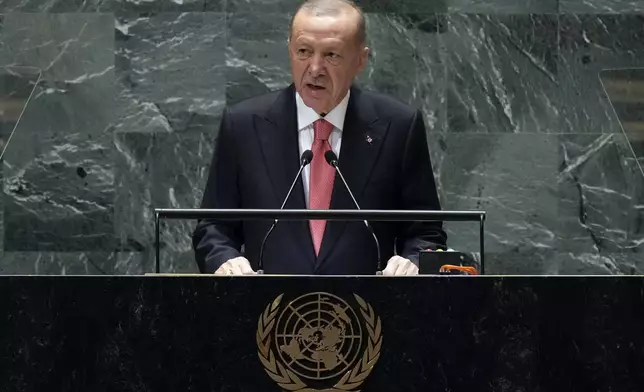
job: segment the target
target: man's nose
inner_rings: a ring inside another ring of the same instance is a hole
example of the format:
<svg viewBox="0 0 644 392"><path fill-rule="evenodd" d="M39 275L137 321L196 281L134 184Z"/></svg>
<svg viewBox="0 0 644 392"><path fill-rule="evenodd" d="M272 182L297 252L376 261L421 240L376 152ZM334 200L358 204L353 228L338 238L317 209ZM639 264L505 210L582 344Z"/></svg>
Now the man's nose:
<svg viewBox="0 0 644 392"><path fill-rule="evenodd" d="M312 77L316 77L320 76L324 74L325 67L324 66L324 57L318 54L315 54L315 55L311 57L309 69Z"/></svg>

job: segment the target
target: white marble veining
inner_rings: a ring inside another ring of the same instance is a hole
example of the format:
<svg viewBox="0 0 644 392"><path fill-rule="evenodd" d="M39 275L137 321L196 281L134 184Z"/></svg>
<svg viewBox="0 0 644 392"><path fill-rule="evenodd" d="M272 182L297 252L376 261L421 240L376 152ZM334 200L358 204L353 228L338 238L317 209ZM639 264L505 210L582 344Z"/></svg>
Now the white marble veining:
<svg viewBox="0 0 644 392"><path fill-rule="evenodd" d="M15 105L24 88L1 72L4 66L28 65L41 68L44 74L2 163L3 184L0 273L51 274L137 274L154 270L154 207L195 207L199 205L223 108L244 98L287 86L291 82L286 44L293 2L236 0L150 1L96 0L78 3L67 0L0 0L0 101ZM579 0L512 2L501 0L400 1L375 0L365 4L369 42L372 52L367 69L357 80L362 87L386 92L424 111L434 171L444 209L486 209L486 227L487 272L498 274L644 274L644 175L638 162L644 161L644 144L636 129L643 119L640 103L618 98L611 106L598 76L601 69L644 66L644 31L638 2L614 0ZM166 271L195 271L190 240L194 221L166 221L162 227L162 269ZM478 251L478 225L447 223L451 248L471 252ZM0 137L4 143L15 120L5 116L0 123Z"/></svg>

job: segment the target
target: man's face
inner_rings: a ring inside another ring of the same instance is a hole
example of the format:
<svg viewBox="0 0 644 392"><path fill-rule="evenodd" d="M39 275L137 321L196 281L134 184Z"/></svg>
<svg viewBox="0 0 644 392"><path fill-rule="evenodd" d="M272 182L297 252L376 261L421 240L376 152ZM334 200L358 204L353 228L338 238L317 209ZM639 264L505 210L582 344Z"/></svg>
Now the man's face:
<svg viewBox="0 0 644 392"><path fill-rule="evenodd" d="M369 49L360 45L356 37L358 16L357 12L343 12L333 16L316 16L305 11L297 14L293 23L292 33L289 43L289 51L293 81L296 88L306 105L312 108L318 113L328 113L344 98L353 80L365 67L368 55Z"/></svg>

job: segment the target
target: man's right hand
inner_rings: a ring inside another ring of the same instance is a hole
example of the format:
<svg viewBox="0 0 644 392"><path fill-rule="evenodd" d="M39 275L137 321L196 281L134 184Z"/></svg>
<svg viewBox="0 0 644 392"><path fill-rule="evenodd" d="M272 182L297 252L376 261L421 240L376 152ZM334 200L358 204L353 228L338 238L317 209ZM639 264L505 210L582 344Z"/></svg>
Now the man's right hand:
<svg viewBox="0 0 644 392"><path fill-rule="evenodd" d="M251 267L250 262L244 257L237 257L227 261L223 264L215 271L214 275L251 275L256 273Z"/></svg>

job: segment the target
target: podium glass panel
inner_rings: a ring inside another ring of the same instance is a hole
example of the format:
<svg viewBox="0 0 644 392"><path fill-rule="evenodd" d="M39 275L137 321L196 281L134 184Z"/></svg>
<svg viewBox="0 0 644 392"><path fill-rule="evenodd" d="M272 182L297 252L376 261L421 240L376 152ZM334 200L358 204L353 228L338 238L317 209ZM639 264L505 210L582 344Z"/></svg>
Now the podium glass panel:
<svg viewBox="0 0 644 392"><path fill-rule="evenodd" d="M644 162L644 68L625 68L623 69L607 69L600 72L600 80L621 127L628 142L628 146L642 175L644 176L644 170L641 169Z"/></svg>
<svg viewBox="0 0 644 392"><path fill-rule="evenodd" d="M14 135L19 128L18 126L32 97L41 76L41 72L39 69L30 67L0 67L0 160L2 160L9 146Z"/></svg>
<svg viewBox="0 0 644 392"><path fill-rule="evenodd" d="M6 159L8 155L21 153L12 149L12 143L20 136L20 122L27 112L27 108L33 96L42 74L39 69L31 67L8 66L0 68L0 174L3 180L3 186L6 182L4 180L6 171L5 167L7 163ZM5 240L5 227L4 223L5 209L5 198L3 193L0 199L0 249L0 259L4 258Z"/></svg>

